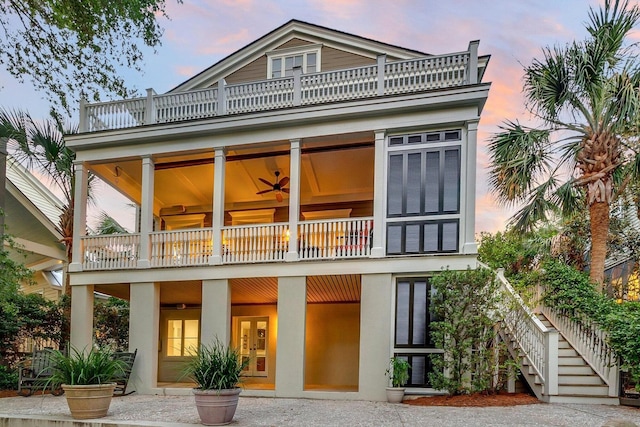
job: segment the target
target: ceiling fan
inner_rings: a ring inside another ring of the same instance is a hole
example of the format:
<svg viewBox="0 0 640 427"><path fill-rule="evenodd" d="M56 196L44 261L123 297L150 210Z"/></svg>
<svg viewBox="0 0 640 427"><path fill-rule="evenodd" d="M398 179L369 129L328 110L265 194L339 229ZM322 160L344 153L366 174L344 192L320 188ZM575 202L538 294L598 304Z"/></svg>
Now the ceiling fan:
<svg viewBox="0 0 640 427"><path fill-rule="evenodd" d="M265 190L260 191L255 194L259 195L264 194L272 191L276 191L276 198L278 202L282 202L283 200L282 192L289 193L289 189L283 187L289 183L290 179L286 176L279 180L278 180L280 173L279 171L275 171L275 183L272 183L262 178L258 178L261 182L273 188Z"/></svg>

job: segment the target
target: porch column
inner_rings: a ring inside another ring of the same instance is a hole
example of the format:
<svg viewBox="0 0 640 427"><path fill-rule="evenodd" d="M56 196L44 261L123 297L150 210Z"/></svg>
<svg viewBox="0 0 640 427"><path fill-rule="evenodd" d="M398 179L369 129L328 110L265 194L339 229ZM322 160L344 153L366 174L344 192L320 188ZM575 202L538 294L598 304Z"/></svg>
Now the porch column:
<svg viewBox="0 0 640 427"><path fill-rule="evenodd" d="M70 272L82 271L83 254L83 250L81 242L81 237L86 235L86 216L88 189L88 171L85 164L81 162L74 163L75 173L73 224L73 246L72 261L68 268Z"/></svg>
<svg viewBox="0 0 640 427"><path fill-rule="evenodd" d="M212 255L209 260L209 265L217 265L222 264L222 251L223 247L222 228L224 225L224 209L226 157L226 153L224 148L215 148L214 171L214 185L213 196L212 219Z"/></svg>
<svg viewBox="0 0 640 427"><path fill-rule="evenodd" d="M202 280L202 287L201 324L201 343L205 345L209 345L215 342L216 336L223 344L229 344L231 341L231 291L230 284L228 279L219 279L217 280Z"/></svg>
<svg viewBox="0 0 640 427"><path fill-rule="evenodd" d="M289 245L288 252L286 256L286 261L294 261L298 260L298 224L300 208L299 209L300 199L300 165L301 161L300 138L291 140L290 160L289 211Z"/></svg>
<svg viewBox="0 0 640 427"><path fill-rule="evenodd" d="M77 285L72 287L70 336L71 346L79 351L91 350L93 341L93 320L94 314L93 310L94 296L94 285Z"/></svg>
<svg viewBox="0 0 640 427"><path fill-rule="evenodd" d="M138 350L130 379L136 391L140 394L152 394L152 389L157 386L159 328L160 308L160 297L159 284L151 282L131 283L130 288L129 351Z"/></svg>
<svg viewBox="0 0 640 427"><path fill-rule="evenodd" d="M154 190L154 179L155 169L153 160L149 157L142 157L142 178L141 201L140 244L140 248L139 257L137 265L138 268L150 268L151 248L150 234L153 230Z"/></svg>
<svg viewBox="0 0 640 427"><path fill-rule="evenodd" d="M384 226L384 220L386 203L384 198L385 190L385 142L386 130L375 130L375 140L374 181L374 210L373 214L374 218L371 254L371 257L384 257L385 251L383 242Z"/></svg>
<svg viewBox="0 0 640 427"><path fill-rule="evenodd" d="M464 241L462 249L462 253L467 254L477 254L477 245L475 241L475 206L476 200L475 196L476 188L476 173L477 151L477 133L478 121L470 121L467 125L468 130L467 135L466 160L462 163L466 173L464 191L465 196L463 224L461 228L463 235Z"/></svg>
<svg viewBox="0 0 640 427"><path fill-rule="evenodd" d="M385 389L388 385L388 378L383 374L388 365L391 354L392 339L391 330L393 323L393 308L392 293L393 280L391 274L367 274L361 276L360 327L359 372L359 398L365 400L374 400L383 401L387 399Z"/></svg>
<svg viewBox="0 0 640 427"><path fill-rule="evenodd" d="M278 296L277 311L278 315L277 330L277 343L275 391L276 397L301 397L304 386L305 337L306 319L306 276L298 277L278 277Z"/></svg>

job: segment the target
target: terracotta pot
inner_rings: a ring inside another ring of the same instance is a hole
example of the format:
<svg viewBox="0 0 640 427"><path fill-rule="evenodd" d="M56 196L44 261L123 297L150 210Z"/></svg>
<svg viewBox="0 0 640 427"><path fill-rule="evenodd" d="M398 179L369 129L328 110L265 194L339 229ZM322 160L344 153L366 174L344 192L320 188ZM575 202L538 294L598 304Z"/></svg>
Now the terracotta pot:
<svg viewBox="0 0 640 427"><path fill-rule="evenodd" d="M209 390L193 389L196 405L202 424L207 425L224 425L229 424L232 420L236 410L241 390L239 387L234 389L214 390Z"/></svg>
<svg viewBox="0 0 640 427"><path fill-rule="evenodd" d="M405 392L405 388L389 387L387 387L386 390L387 397L387 401L390 403L401 403L404 397Z"/></svg>
<svg viewBox="0 0 640 427"><path fill-rule="evenodd" d="M116 384L81 385L62 385L72 417L75 419L89 419L105 417L107 414Z"/></svg>

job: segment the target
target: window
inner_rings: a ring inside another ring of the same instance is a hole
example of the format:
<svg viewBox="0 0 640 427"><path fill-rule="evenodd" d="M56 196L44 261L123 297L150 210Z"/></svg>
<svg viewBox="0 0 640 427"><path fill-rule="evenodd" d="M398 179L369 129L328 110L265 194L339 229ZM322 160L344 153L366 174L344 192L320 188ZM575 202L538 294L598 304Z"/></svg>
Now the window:
<svg viewBox="0 0 640 427"><path fill-rule="evenodd" d="M460 203L460 147L447 147L438 149L426 149L418 151L395 151L390 153L387 197L387 217L420 216L459 213Z"/></svg>
<svg viewBox="0 0 640 427"><path fill-rule="evenodd" d="M320 72L320 45L309 45L301 48L287 49L278 50L267 53L268 59L268 63L267 78L274 78L289 77L293 76L293 71L295 67L300 67L304 74Z"/></svg>
<svg viewBox="0 0 640 427"><path fill-rule="evenodd" d="M437 319L431 314L429 308L432 292L428 278L399 278L396 282L396 311L395 320L394 355L409 361L410 367L408 387L430 387L427 374L432 371L431 355L435 353L441 353L441 350L435 349L430 332L430 324Z"/></svg>
<svg viewBox="0 0 640 427"><path fill-rule="evenodd" d="M449 253L458 251L459 229L459 220L441 220L439 221L422 221L400 222L391 222L387 223L387 254L393 255L408 254L435 253Z"/></svg>
<svg viewBox="0 0 640 427"><path fill-rule="evenodd" d="M166 355L170 357L187 356L193 355L197 349L199 338L199 320L168 320L167 335L167 348Z"/></svg>

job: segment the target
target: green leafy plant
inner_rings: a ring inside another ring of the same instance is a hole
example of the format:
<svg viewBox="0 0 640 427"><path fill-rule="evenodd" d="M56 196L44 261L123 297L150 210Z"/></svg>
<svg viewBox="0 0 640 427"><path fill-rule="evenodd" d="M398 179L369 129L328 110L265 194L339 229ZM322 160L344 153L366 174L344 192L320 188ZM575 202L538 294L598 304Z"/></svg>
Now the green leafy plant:
<svg viewBox="0 0 640 427"><path fill-rule="evenodd" d="M409 378L409 372L410 366L407 360L399 357L390 358L389 366L385 372L386 376L391 380L392 387L402 387L408 382Z"/></svg>
<svg viewBox="0 0 640 427"><path fill-rule="evenodd" d="M0 390L14 390L17 388L18 380L18 373L15 369L11 369L5 366L0 365Z"/></svg>
<svg viewBox="0 0 640 427"><path fill-rule="evenodd" d="M207 345L201 344L197 350L195 355L186 365L183 374L193 380L197 385L199 389L206 390L223 390L236 388L241 381L241 375L244 369L249 365L249 358L242 358L238 350L224 344L218 339L211 345Z"/></svg>
<svg viewBox="0 0 640 427"><path fill-rule="evenodd" d="M110 350L103 348L92 349L87 352L71 348L71 355L67 355L57 350L51 350L54 366L52 375L48 381L54 385L85 385L108 384L124 374L125 364L120 360L114 359L113 354Z"/></svg>

